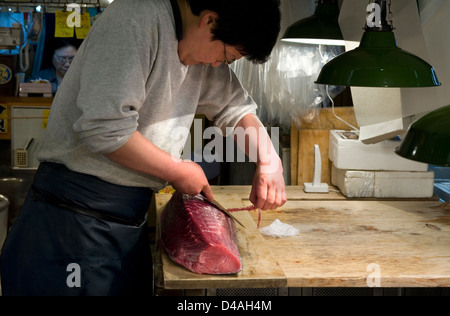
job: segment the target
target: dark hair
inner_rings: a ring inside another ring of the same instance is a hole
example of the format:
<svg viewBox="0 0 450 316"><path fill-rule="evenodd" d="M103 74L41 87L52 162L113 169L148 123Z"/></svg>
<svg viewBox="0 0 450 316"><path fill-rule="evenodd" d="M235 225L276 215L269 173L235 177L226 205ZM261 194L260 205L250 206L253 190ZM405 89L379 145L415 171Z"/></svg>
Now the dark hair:
<svg viewBox="0 0 450 316"><path fill-rule="evenodd" d="M69 46L73 46L74 47L78 50L79 46L81 45L82 41L75 38L52 38L48 40L47 40L45 44L44 52L43 53L43 57L40 69L45 69L51 67L53 67L52 60L55 50L65 47Z"/></svg>
<svg viewBox="0 0 450 316"><path fill-rule="evenodd" d="M51 45L52 47L53 52L58 49L65 47L71 46L76 48L78 51L78 49L80 45L80 40L79 40L72 38L56 38Z"/></svg>
<svg viewBox="0 0 450 316"><path fill-rule="evenodd" d="M250 61L261 64L267 61L277 41L280 30L281 13L279 8L280 4L280 0L188 0L192 13L198 16L204 10L209 10L217 13L219 17L216 28L213 31L213 40L221 40L226 44L234 46Z"/></svg>

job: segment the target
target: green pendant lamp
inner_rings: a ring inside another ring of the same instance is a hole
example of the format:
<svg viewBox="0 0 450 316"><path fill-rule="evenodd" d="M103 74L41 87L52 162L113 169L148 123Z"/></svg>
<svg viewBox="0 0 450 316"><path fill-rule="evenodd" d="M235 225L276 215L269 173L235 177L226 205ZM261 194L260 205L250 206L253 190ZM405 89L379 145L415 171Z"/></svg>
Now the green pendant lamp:
<svg viewBox="0 0 450 316"><path fill-rule="evenodd" d="M397 154L405 158L438 166L450 167L450 105L434 111L430 113L411 125L400 147L395 150Z"/></svg>
<svg viewBox="0 0 450 316"><path fill-rule="evenodd" d="M338 2L337 0L319 0L314 15L299 21L291 25L286 31L282 39L283 42L289 42L307 44L325 45L344 46L345 42L338 23L339 11L340 13Z"/></svg>
<svg viewBox="0 0 450 316"><path fill-rule="evenodd" d="M340 55L332 60L323 67L316 82L318 84L344 86L375 87L415 87L433 87L441 85L432 66L422 59L398 47L392 25L388 23L387 18L388 11L386 1L377 1L374 2L381 8L381 25L372 27L366 26L361 42L359 47L353 50Z"/></svg>

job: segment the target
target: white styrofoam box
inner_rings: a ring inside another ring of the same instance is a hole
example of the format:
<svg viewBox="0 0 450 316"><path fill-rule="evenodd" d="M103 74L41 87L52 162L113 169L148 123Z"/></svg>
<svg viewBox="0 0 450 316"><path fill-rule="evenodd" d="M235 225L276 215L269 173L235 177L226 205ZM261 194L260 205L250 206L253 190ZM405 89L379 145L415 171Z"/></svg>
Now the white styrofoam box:
<svg viewBox="0 0 450 316"><path fill-rule="evenodd" d="M353 170L367 170L371 171L376 170L383 171L407 171L424 172L428 171L428 165L403 158L395 153L395 149L401 144L401 140L389 140L374 144L367 145L359 141L359 132L355 131L350 131L330 130L329 149L329 158L338 169Z"/></svg>
<svg viewBox="0 0 450 316"><path fill-rule="evenodd" d="M47 106L27 106L11 105L11 113L12 117L11 122L11 160L13 169L30 170L34 170L38 168L39 162L37 158L37 154L45 138L45 131L50 108ZM16 165L16 150L23 150L27 145L33 139L27 151L28 166L20 165Z"/></svg>
<svg viewBox="0 0 450 316"><path fill-rule="evenodd" d="M338 187L343 195L350 198L407 198L429 198L433 197L434 191L434 172L374 171L342 170L333 165L332 170L332 184Z"/></svg>

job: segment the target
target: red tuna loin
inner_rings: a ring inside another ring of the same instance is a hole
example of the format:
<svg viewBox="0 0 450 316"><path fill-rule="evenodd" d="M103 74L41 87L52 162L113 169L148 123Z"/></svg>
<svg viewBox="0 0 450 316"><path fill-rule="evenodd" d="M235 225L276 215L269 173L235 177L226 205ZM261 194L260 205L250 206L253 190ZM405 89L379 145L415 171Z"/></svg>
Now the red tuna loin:
<svg viewBox="0 0 450 316"><path fill-rule="evenodd" d="M241 271L241 260L238 248L237 231L234 221L199 195L193 197L175 192L163 211L161 215L161 237L162 245L169 257L174 261L195 273L202 274L233 274Z"/></svg>

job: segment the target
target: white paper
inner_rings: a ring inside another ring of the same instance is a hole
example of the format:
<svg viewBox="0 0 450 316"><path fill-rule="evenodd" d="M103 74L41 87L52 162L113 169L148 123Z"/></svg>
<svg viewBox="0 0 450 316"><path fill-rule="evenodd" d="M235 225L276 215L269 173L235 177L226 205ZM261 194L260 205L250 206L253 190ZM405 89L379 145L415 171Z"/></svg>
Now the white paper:
<svg viewBox="0 0 450 316"><path fill-rule="evenodd" d="M301 232L300 231L292 226L281 222L280 220L276 219L272 224L266 227L260 228L260 232L265 236L276 238L281 238L292 237L297 235Z"/></svg>

